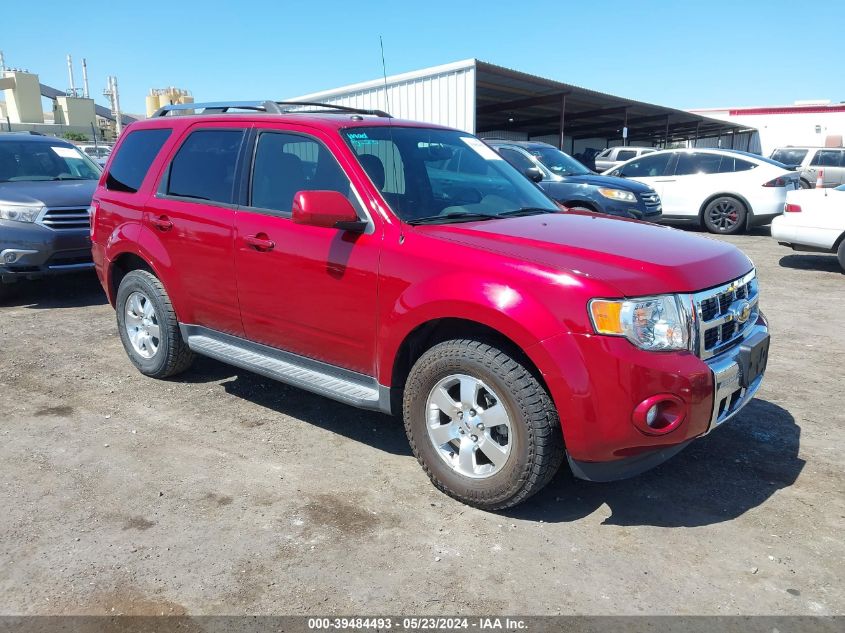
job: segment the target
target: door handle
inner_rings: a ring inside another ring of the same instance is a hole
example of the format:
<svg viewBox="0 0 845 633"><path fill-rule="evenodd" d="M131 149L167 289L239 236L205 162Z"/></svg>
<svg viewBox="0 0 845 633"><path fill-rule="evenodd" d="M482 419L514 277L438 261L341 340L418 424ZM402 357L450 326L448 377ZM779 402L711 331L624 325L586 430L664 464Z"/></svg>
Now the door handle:
<svg viewBox="0 0 845 633"><path fill-rule="evenodd" d="M258 233L260 234L245 237L244 239L247 244L256 250L263 252L272 250L275 246L275 242L269 239L267 235L263 233Z"/></svg>
<svg viewBox="0 0 845 633"><path fill-rule="evenodd" d="M164 215L156 218L151 219L151 224L161 231L169 231L173 226L172 222Z"/></svg>

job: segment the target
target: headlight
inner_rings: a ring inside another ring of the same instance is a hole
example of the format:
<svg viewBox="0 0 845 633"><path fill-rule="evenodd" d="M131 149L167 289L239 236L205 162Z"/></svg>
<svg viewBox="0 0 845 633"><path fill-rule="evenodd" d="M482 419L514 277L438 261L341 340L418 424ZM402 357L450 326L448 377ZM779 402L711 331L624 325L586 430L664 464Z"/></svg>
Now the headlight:
<svg viewBox="0 0 845 633"><path fill-rule="evenodd" d="M628 191L610 188L599 188L598 192L603 196L610 199L625 202L635 203L637 200L635 195Z"/></svg>
<svg viewBox="0 0 845 633"><path fill-rule="evenodd" d="M0 204L0 219L22 222L27 222L31 223L35 221L43 209L43 205L10 205Z"/></svg>
<svg viewBox="0 0 845 633"><path fill-rule="evenodd" d="M599 334L625 337L639 348L654 351L682 350L690 348L690 317L685 305L683 296L667 295L626 300L615 300L593 299L588 306L595 331Z"/></svg>

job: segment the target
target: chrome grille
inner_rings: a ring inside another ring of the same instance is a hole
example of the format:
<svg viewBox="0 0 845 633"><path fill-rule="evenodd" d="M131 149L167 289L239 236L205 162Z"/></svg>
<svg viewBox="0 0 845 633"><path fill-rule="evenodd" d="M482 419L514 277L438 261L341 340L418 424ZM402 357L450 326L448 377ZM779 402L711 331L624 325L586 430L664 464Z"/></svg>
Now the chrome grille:
<svg viewBox="0 0 845 633"><path fill-rule="evenodd" d="M640 194L640 198L645 208L645 212L644 215L649 215L656 214L661 212L661 202L657 192L647 192L649 193Z"/></svg>
<svg viewBox="0 0 845 633"><path fill-rule="evenodd" d="M68 230L89 229L89 214L87 208L63 208L49 208L44 212L38 222L45 227L57 230Z"/></svg>
<svg viewBox="0 0 845 633"><path fill-rule="evenodd" d="M755 323L759 314L758 301L759 297L756 272L752 271L743 277L719 287L694 294L693 299L698 327L696 344L698 355L704 359L713 357L729 349L739 343L746 333ZM742 321L742 309L747 302L750 310L746 319Z"/></svg>

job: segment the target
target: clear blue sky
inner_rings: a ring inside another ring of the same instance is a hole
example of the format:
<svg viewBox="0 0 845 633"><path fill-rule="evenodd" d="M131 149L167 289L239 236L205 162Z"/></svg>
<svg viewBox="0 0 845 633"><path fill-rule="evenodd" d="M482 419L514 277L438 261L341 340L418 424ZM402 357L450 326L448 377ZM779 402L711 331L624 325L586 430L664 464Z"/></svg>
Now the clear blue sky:
<svg viewBox="0 0 845 633"><path fill-rule="evenodd" d="M381 77L379 35L383 35L388 75L472 57L617 95L680 108L787 104L799 99L845 100L845 0L806 2L771 0L652 1L580 0L449 2L426 0L417 2L283 1L85 2L10 2L0 12L0 45L8 66L23 67L40 74L42 82L64 90L67 86L65 54L73 54L77 85L81 86L80 58L87 57L92 92L102 105L107 74L118 76L123 111L142 113L148 88L172 85L190 89L198 100L282 98Z"/></svg>

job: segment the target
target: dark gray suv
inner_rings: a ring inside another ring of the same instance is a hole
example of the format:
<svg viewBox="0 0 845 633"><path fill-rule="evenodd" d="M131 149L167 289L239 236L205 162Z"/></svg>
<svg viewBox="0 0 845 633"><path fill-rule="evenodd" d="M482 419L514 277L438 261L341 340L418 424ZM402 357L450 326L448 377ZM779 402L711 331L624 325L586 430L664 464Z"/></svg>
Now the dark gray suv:
<svg viewBox="0 0 845 633"><path fill-rule="evenodd" d="M0 300L8 291L9 285L17 281L93 268L90 246L88 210L101 170L92 160L70 143L53 137L13 133L0 133Z"/></svg>

